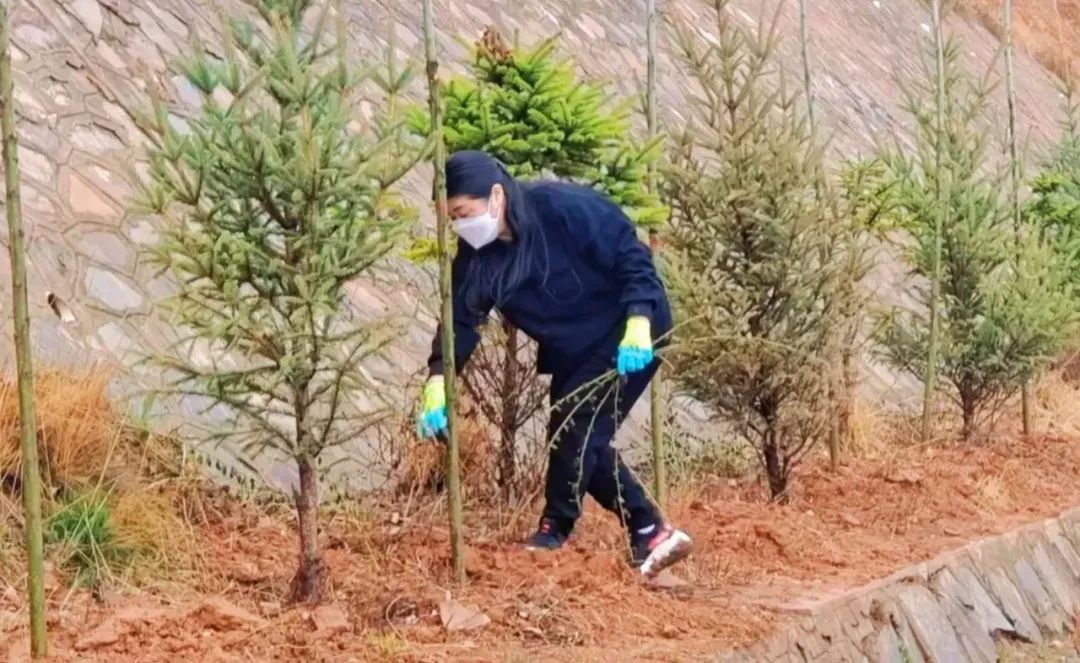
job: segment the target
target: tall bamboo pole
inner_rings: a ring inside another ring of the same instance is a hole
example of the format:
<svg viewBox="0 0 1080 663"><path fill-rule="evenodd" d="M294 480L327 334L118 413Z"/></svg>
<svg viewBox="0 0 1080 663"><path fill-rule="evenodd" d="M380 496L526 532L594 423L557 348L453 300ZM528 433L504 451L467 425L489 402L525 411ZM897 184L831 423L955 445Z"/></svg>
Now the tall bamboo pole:
<svg viewBox="0 0 1080 663"><path fill-rule="evenodd" d="M1004 0L1004 22L1006 86L1008 113L1009 118L1008 127L1010 158L1011 192L1015 238L1017 245L1017 261L1020 261L1021 219L1020 192L1021 168L1018 151L1018 140L1016 130L1016 106L1014 72L1014 45L1012 24L1013 14L1013 0ZM1021 389L1022 421L1023 434L1028 437L1031 433L1030 378L1023 382Z"/></svg>
<svg viewBox="0 0 1080 663"><path fill-rule="evenodd" d="M807 111L807 120L812 134L816 135L816 121L814 109L814 99L812 82L809 40L809 24L807 8L807 0L799 0L800 45L803 68L803 80ZM828 373L829 389L829 398L832 407L836 410L829 419L828 448L831 468L835 470L839 467L841 434L840 425L840 415L841 383L838 366L831 366ZM816 188L820 197L821 189L819 184Z"/></svg>
<svg viewBox="0 0 1080 663"><path fill-rule="evenodd" d="M812 86L809 47L809 34L807 11L807 0L799 0L800 32L801 49L803 64L804 85L805 89L808 117L811 130L815 128L814 100Z"/></svg>
<svg viewBox="0 0 1080 663"><path fill-rule="evenodd" d="M43 658L47 652L46 624L44 619L43 552L40 494L41 489L37 452L27 288L24 237L22 224L17 141L14 113L13 78L10 51L10 30L7 0L0 0L0 128L3 138L2 148L5 170L6 201L12 281L14 340L16 352L22 449L22 491L24 500L28 565L28 585L31 640L31 653L34 658Z"/></svg>
<svg viewBox="0 0 1080 663"><path fill-rule="evenodd" d="M932 420L935 401L939 337L940 333L940 315L938 309L940 294L942 235L946 210L943 193L942 172L943 147L945 86L944 75L944 44L941 5L941 0L932 0L936 67L936 128L937 138L935 148L935 193L937 208L935 216L931 272L931 291L929 304L930 334L928 345L921 434L924 442L929 441L932 433Z"/></svg>
<svg viewBox="0 0 1080 663"><path fill-rule="evenodd" d="M442 302L441 341L447 410L449 423L446 445L446 463L452 567L454 579L461 585L465 580L462 504L456 390L456 373L451 276L451 263L445 173L446 150L443 134L442 101L434 17L433 0L423 0L423 27L425 42L426 72L429 90L429 104L432 126L434 181L440 275L440 294Z"/></svg>
<svg viewBox="0 0 1080 663"><path fill-rule="evenodd" d="M664 451L665 421L666 413L662 366L657 371L652 381L650 399L651 403L652 445L654 472L654 496L662 508L667 502L667 472ZM646 113L648 137L650 141L655 138L658 132L657 119L657 98L656 61L657 15L656 0L647 0L647 58ZM649 188L655 192L657 187L655 165L651 164L649 174ZM658 232L653 228L650 232L650 244L655 254L659 249Z"/></svg>

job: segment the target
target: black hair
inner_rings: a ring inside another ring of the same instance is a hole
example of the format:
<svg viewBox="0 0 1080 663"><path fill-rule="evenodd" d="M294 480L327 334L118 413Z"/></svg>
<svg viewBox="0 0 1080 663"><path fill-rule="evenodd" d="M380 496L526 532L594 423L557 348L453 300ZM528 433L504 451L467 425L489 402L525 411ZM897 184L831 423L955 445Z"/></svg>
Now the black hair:
<svg viewBox="0 0 1080 663"><path fill-rule="evenodd" d="M456 151L448 160L446 166L448 198L460 195L488 199L495 184L501 184L505 195L506 220L512 232L512 242L496 241L474 252L462 284L465 303L471 313L481 314L488 302L498 308L521 286L532 270L536 243L544 241L534 213L525 197L525 190L501 162L481 150Z"/></svg>

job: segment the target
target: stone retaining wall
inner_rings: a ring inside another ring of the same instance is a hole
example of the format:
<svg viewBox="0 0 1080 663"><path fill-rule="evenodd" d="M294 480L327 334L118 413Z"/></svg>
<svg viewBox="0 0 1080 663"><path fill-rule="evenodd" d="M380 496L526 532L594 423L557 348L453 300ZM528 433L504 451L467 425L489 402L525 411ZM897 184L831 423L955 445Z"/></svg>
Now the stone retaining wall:
<svg viewBox="0 0 1080 663"><path fill-rule="evenodd" d="M1080 608L1080 508L1074 508L1058 517L977 542L906 569L854 591L824 600L790 605L784 609L799 616L780 633L748 649L722 654L718 661L821 662L941 663L988 662L999 661L995 639L1005 638L1035 643L1066 637L1074 628L1074 618Z"/></svg>

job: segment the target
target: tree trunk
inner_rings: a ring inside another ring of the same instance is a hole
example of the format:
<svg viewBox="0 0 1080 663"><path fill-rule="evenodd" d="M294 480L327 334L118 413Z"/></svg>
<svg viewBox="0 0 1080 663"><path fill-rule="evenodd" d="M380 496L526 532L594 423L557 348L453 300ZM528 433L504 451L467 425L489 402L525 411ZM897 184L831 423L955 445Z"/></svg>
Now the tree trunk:
<svg viewBox="0 0 1080 663"><path fill-rule="evenodd" d="M976 407L973 399L966 397L962 397L961 401L962 419L962 429L961 434L963 442L970 442L974 436L975 430L975 421Z"/></svg>
<svg viewBox="0 0 1080 663"><path fill-rule="evenodd" d="M40 472L37 450L30 330L26 274L25 239L22 223L17 140L14 112L13 79L9 43L8 1L0 0L0 124L5 175L6 210L9 232L9 254L11 263L14 337L17 371L22 460L22 492L25 512L28 567L27 583L30 624L31 654L35 659L47 656L47 639L44 602Z"/></svg>
<svg viewBox="0 0 1080 663"><path fill-rule="evenodd" d="M787 477L784 469L781 451L779 447L778 433L771 428L767 433L763 450L771 497L773 501L782 503L787 501Z"/></svg>
<svg viewBox="0 0 1080 663"><path fill-rule="evenodd" d="M837 374L837 369L834 367L830 369L828 378L829 382L828 397L829 408L828 425L828 446L831 470L836 471L839 467L841 450L840 425L840 415L842 404L842 399L839 376Z"/></svg>
<svg viewBox="0 0 1080 663"><path fill-rule="evenodd" d="M508 501L512 498L514 490L516 463L516 442L521 394L523 387L520 363L518 358L520 339L519 332L515 326L505 320L503 324L506 335L504 365L501 396L502 406L499 457L499 489L504 499Z"/></svg>
<svg viewBox="0 0 1080 663"><path fill-rule="evenodd" d="M298 520L299 542L299 565L291 586L291 600L296 603L316 604L321 602L325 583L325 567L319 551L318 538L318 509L319 497L318 474L310 456L303 454L296 459L299 472L299 490L294 494Z"/></svg>
<svg viewBox="0 0 1080 663"><path fill-rule="evenodd" d="M857 375L854 363L853 343L843 350L841 363L842 377L842 390L839 417L839 435L841 447L850 449L853 443L853 433L851 429L851 421L854 411L854 402L857 385Z"/></svg>

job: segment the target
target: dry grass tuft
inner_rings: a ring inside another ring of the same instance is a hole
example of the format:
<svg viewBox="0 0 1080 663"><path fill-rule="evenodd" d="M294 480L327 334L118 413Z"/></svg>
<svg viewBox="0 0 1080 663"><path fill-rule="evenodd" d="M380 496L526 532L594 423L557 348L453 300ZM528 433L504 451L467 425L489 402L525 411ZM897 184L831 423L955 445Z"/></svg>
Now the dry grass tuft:
<svg viewBox="0 0 1080 663"><path fill-rule="evenodd" d="M991 514L999 513L1012 508L1013 502L1006 484L1000 475L992 474L978 478L975 483L972 499L977 506L984 511Z"/></svg>
<svg viewBox="0 0 1080 663"><path fill-rule="evenodd" d="M1067 366L1062 369L1049 374L1039 382L1034 392L1033 425L1035 430L1055 433L1071 437L1080 435L1080 411L1075 404L1080 401L1080 382L1070 378L1067 373L1072 368Z"/></svg>
<svg viewBox="0 0 1080 663"><path fill-rule="evenodd" d="M111 520L117 544L134 552L138 558L137 574L152 574L153 577L135 579L144 581L158 579L192 567L195 555L194 538L190 525L181 518L176 505L176 490L171 484L159 487L144 487L134 491L113 494Z"/></svg>
<svg viewBox="0 0 1080 663"><path fill-rule="evenodd" d="M43 369L34 377L38 443L45 484L44 512L48 518L66 518L77 532L70 536L86 538L87 527L78 527L76 502L89 496L100 495L101 506L94 511L103 541L114 554L110 557L101 551L84 554L96 580L121 580L141 585L157 584L188 577L202 566L192 525L207 520L204 502L207 485L194 467L182 467L176 441L130 430L108 397L109 374L101 372L69 373ZM13 382L0 380L0 560L0 580L16 581L22 570L21 509L18 493L21 458L17 388ZM47 551L51 559L62 559L72 548L87 542L60 540Z"/></svg>
<svg viewBox="0 0 1080 663"><path fill-rule="evenodd" d="M53 487L86 485L97 480L108 463L111 452L115 446L122 427L107 395L108 374L98 371L74 375L55 371L41 371L35 377L35 403L38 422L37 431L39 452L46 481ZM0 478L18 486L21 458L17 388L14 382L5 380L0 383Z"/></svg>
<svg viewBox="0 0 1080 663"><path fill-rule="evenodd" d="M471 418L461 417L459 435L458 433L463 483L466 492L474 494L487 488L486 484L493 476L492 472L496 456L496 450L491 436ZM442 443L418 440L407 448L403 461L402 486L408 490L421 490L441 487L445 479L444 465L445 447Z"/></svg>
<svg viewBox="0 0 1080 663"><path fill-rule="evenodd" d="M886 411L880 404L856 401L849 422L851 434L846 452L858 458L879 459L893 458L918 438L918 421L910 415Z"/></svg>

